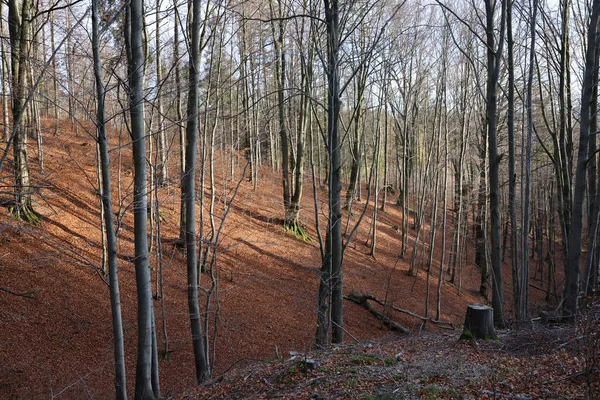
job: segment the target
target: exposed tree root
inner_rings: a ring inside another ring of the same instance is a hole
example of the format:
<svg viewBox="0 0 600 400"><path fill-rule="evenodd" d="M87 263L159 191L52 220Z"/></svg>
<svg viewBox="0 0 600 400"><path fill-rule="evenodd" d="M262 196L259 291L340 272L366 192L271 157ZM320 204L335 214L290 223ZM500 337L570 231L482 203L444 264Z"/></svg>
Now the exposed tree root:
<svg viewBox="0 0 600 400"><path fill-rule="evenodd" d="M33 225L37 225L41 224L41 220L39 216L29 204L24 206L13 206L9 208L9 213L16 219L20 222L24 222Z"/></svg>
<svg viewBox="0 0 600 400"><path fill-rule="evenodd" d="M308 234L307 234L306 230L300 223L296 222L284 222L284 228L286 232L294 235L297 239L301 239L306 242L312 242L312 240Z"/></svg>

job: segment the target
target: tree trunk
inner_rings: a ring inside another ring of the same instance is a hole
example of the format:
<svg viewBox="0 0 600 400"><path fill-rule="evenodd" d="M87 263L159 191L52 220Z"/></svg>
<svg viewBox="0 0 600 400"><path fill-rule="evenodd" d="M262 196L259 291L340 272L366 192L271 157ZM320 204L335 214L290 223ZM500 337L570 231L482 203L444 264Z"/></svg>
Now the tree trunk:
<svg viewBox="0 0 600 400"><path fill-rule="evenodd" d="M97 116L96 120L97 138L100 156L101 171L103 216L105 225L108 269L110 286L109 287L111 306L114 344L115 374L115 392L117 400L127 400L124 349L123 329L121 313L118 274L117 244L114 225L110 171L110 160L106 135L104 98L105 94L102 77L99 41L98 16L98 0L92 0L92 46L94 61L94 70L97 98Z"/></svg>
<svg viewBox="0 0 600 400"><path fill-rule="evenodd" d="M75 114L75 107L74 100L76 97L76 93L74 89L73 68L73 59L74 51L72 43L72 35L67 35L67 45L65 57L66 57L65 61L67 78L68 89L67 93L68 99L68 115L70 119L72 124L75 124L76 117ZM66 16L66 23L67 31L70 32L72 28L71 27L71 12L70 8L65 10Z"/></svg>
<svg viewBox="0 0 600 400"><path fill-rule="evenodd" d="M486 254L486 239L487 201L486 158L486 144L485 137L481 147L480 155L481 157L481 163L479 177L479 190L477 196L477 209L475 217L475 239L476 243L475 258L475 262L481 271L481 280L479 292L484 298L488 299L489 266ZM455 263L452 270L456 271L456 263L460 256L459 247L460 249L460 241L457 235L455 242L456 247L455 258ZM456 234L459 235L461 227L457 226ZM454 283L454 272L450 281ZM458 215L459 221L462 215ZM458 196L463 195L459 193Z"/></svg>
<svg viewBox="0 0 600 400"><path fill-rule="evenodd" d="M185 132L183 122L181 83L181 76L179 60L179 40L180 20L177 2L174 2L174 14L175 18L174 25L173 50L173 58L175 77L175 85L176 97L175 101L176 115L177 120L176 123L179 140L180 172L180 186L182 189L184 177L184 171L186 170L185 161L185 150L186 146L185 139ZM182 192L181 196L180 207L179 242L182 246L185 242L186 222L186 206L184 197Z"/></svg>
<svg viewBox="0 0 600 400"><path fill-rule="evenodd" d="M531 42L530 47L529 64L526 105L527 109L527 133L526 156L526 178L524 201L523 205L524 209L522 236L522 266L521 281L516 283L521 286L518 291L520 297L519 302L520 309L517 314L517 320L521 321L526 319L528 315L529 270L529 238L531 190L531 170L532 148L532 139L534 127L532 99L533 78L534 72L536 21L538 4L537 0L533 0L533 8L530 25ZM516 287L512 290L517 291Z"/></svg>
<svg viewBox="0 0 600 400"><path fill-rule="evenodd" d="M305 140L307 130L311 129L310 122L310 109L311 105L310 100L312 96L313 67L314 57L314 48L311 41L308 45L307 54L305 60L301 62L301 85L303 89L300 99L300 109L298 117L298 125L297 129L294 179L294 187L286 217L287 221L291 222L296 232L302 236L306 235L304 228L300 227L299 217L301 206L300 204L303 191L304 165L305 151ZM314 35L314 29L311 23L309 38Z"/></svg>
<svg viewBox="0 0 600 400"><path fill-rule="evenodd" d="M592 96L594 89L594 73L596 56L597 26L600 13L600 0L594 0L587 35L587 45L585 59L584 77L582 91L579 146L575 179L573 204L568 241L568 248L567 271L565 287L565 296L563 304L563 314L570 318L574 318L578 305L580 265L582 242L583 214L586 185L586 168L588 160L589 148L591 109Z"/></svg>
<svg viewBox="0 0 600 400"><path fill-rule="evenodd" d="M4 40L0 40L0 67L2 71L1 77L0 75L2 92L2 107L3 111L2 115L3 127L3 131L2 136L7 144L10 139L10 132L8 114L8 89L6 82L10 75L9 70L8 58L6 54ZM0 35L5 37L4 19L0 17ZM0 2L0 15L4 16L4 2Z"/></svg>
<svg viewBox="0 0 600 400"><path fill-rule="evenodd" d="M340 97L340 68L339 64L340 36L338 0L324 0L328 48L326 70L328 85L328 100L327 104L328 122L327 126L329 158L329 226L328 233L330 237L331 263L331 288L332 294L331 307L332 343L343 343L343 307L342 260L342 224L341 199L341 178L340 174L341 162L341 144L339 134L339 120L341 104Z"/></svg>
<svg viewBox="0 0 600 400"><path fill-rule="evenodd" d="M517 219L516 201L515 142L514 105L515 90L514 55L513 47L514 43L512 29L512 1L508 1L507 6L507 17L508 79L507 115L508 145L508 175L509 192L508 196L509 215L511 228L510 239L513 292L513 307L516 319L521 320L522 318L520 314L521 307L520 302L520 287L518 253L519 249Z"/></svg>
<svg viewBox="0 0 600 400"><path fill-rule="evenodd" d="M191 44L191 50L189 66L189 78L187 112L185 168L183 176L182 189L182 197L186 205L185 248L186 246L187 266L188 301L190 316L190 321L197 383L200 384L210 377L210 369L206 358L198 297L198 276L196 242L195 195L195 185L196 157L198 133L198 92L200 65L200 40L201 0L193 0L192 7Z"/></svg>
<svg viewBox="0 0 600 400"><path fill-rule="evenodd" d="M486 108L486 116L489 153L489 186L491 229L491 264L493 276L492 303L494 310L494 323L500 327L504 327L502 280L501 239L499 183L500 157L498 153L497 136L497 88L500 72L500 61L502 57L502 52L505 23L505 1L502 5L500 34L497 49L495 47L494 7L491 0L485 0L486 16L487 67Z"/></svg>
<svg viewBox="0 0 600 400"><path fill-rule="evenodd" d="M286 226L294 221L288 221L288 211L290 208L291 193L290 184L290 175L289 166L290 166L288 137L285 112L285 86L286 66L284 34L284 22L282 18L282 5L280 0L278 2L278 32L276 32L275 25L275 19L271 20L271 26L275 56L274 54L274 66L277 89L278 109L279 135L281 146L281 165L283 197L283 201L285 217L284 223ZM273 0L269 1L271 17L274 18L273 7Z"/></svg>
<svg viewBox="0 0 600 400"><path fill-rule="evenodd" d="M162 72L161 47L160 14L160 0L157 0L156 5L155 40L156 48L155 52L156 64L157 94L156 92L157 102L157 148L159 161L157 167L157 185L162 186L166 186L168 179L168 152L165 128L164 130L163 112L162 95L161 90L163 82L162 81Z"/></svg>
<svg viewBox="0 0 600 400"><path fill-rule="evenodd" d="M587 245L586 266L583 284L586 295L591 296L597 284L598 268L598 258L599 260L597 239L598 235L598 225L600 217L600 202L598 198L598 182L600 182L600 169L598 169L596 151L597 153L596 135L592 135L590 142L590 164L588 172L588 179L590 187L589 191L588 214L588 231ZM597 118L598 106L598 85L594 85L594 89L590 108L590 132L597 132L598 128ZM599 65L600 57L600 41L596 42L596 66ZM597 66L594 70L594 82L598 82L599 70Z"/></svg>
<svg viewBox="0 0 600 400"><path fill-rule="evenodd" d="M53 82L53 95L54 123L54 135L58 134L58 124L60 117L60 108L58 102L58 87L57 70L56 57L52 57L52 76L54 77ZM51 48L52 54L55 54L56 52L54 24L54 13L50 13L50 32Z"/></svg>
<svg viewBox="0 0 600 400"><path fill-rule="evenodd" d="M572 176L573 160L573 139L572 112L570 68L570 44L569 33L571 0L562 1L561 18L560 60L559 89L559 131L558 154L561 162L558 162L559 166L559 175L557 181L559 183L558 194L560 200L559 205L560 209L559 218L561 222L563 232L562 239L562 245L565 263L564 264L565 278L568 274L568 250L569 248L568 239L570 235L573 200L572 194L573 190Z"/></svg>
<svg viewBox="0 0 600 400"><path fill-rule="evenodd" d="M497 336L494 329L494 324L493 309L488 306L480 304L470 304L467 309L463 331L460 339L481 339L488 340L490 339L495 340Z"/></svg>
<svg viewBox="0 0 600 400"><path fill-rule="evenodd" d="M146 169L146 149L144 121L143 71L144 57L142 38L142 22L143 4L142 0L131 0L126 15L126 40L128 60L129 90L129 96L134 165L134 226L135 268L138 303L138 348L136 374L135 399L155 399L161 395L153 390L158 384L152 380L153 346L154 340L152 294L150 270L148 253Z"/></svg>
<svg viewBox="0 0 600 400"><path fill-rule="evenodd" d="M12 104L14 152L15 194L15 206L11 212L18 218L33 223L37 222L38 218L32 207L31 198L30 176L28 167L27 134L25 117L26 107L25 101L26 97L25 90L25 85L27 81L27 65L30 41L29 35L30 31L29 26L31 18L30 13L31 5L30 0L23 0L20 8L17 0L10 0L9 5L9 28L11 48L12 88L13 99Z"/></svg>
<svg viewBox="0 0 600 400"><path fill-rule="evenodd" d="M354 137L353 146L351 151L352 161L349 185L347 188L345 198L345 208L351 212L353 201L357 187L360 186L359 177L360 164L362 156L361 151L362 131L361 127L362 115L363 92L366 85L366 79L367 73L365 68L361 68L357 74L355 108L353 116L354 126Z"/></svg>

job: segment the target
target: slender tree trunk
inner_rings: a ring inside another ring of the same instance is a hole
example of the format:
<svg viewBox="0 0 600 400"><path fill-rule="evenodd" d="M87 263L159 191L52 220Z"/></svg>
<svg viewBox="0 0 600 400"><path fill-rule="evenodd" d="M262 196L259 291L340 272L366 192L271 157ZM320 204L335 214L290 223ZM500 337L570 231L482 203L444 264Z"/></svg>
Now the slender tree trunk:
<svg viewBox="0 0 600 400"><path fill-rule="evenodd" d="M58 102L58 81L56 61L56 57L52 57L52 76L54 77L53 82L53 97L54 119L54 135L58 134L58 124L60 117L60 108ZM50 30L51 48L52 54L55 54L56 52L54 24L54 13L50 13Z"/></svg>
<svg viewBox="0 0 600 400"><path fill-rule="evenodd" d="M477 194L477 209L475 217L475 238L476 242L475 261L476 265L481 269L481 280L479 292L484 298L488 299L488 286L490 273L489 268L487 254L486 231L485 233L487 210L487 190L486 167L486 147L487 143L485 137L480 149L481 163L479 178L479 190ZM457 237L456 242L456 259L459 260L460 250L460 241ZM457 228L460 233L460 224ZM459 221L461 216L459 212ZM463 195L459 193L458 196Z"/></svg>
<svg viewBox="0 0 600 400"><path fill-rule="evenodd" d="M563 233L562 238L563 244L564 264L565 278L568 274L568 239L570 235L570 230L573 202L572 192L573 192L572 174L573 162L573 139L572 116L570 68L570 40L569 36L570 14L571 0L562 0L561 19L560 60L559 89L559 146L560 165L558 181L560 185L558 194L561 200L559 204L561 209L559 216L561 222Z"/></svg>
<svg viewBox="0 0 600 400"><path fill-rule="evenodd" d="M331 307L332 343L343 343L343 307L342 260L342 223L341 200L341 143L339 135L339 121L341 104L340 97L340 69L339 62L340 40L340 30L338 0L324 0L328 48L326 69L328 94L327 108L328 114L328 123L327 127L328 137L329 165L329 225L328 234L330 242L331 258L331 290L332 294Z"/></svg>
<svg viewBox="0 0 600 400"><path fill-rule="evenodd" d="M588 26L584 76L582 91L579 146L575 179L573 204L568 241L568 261L565 288L565 296L563 304L563 314L569 317L574 318L578 305L580 265L582 242L583 214L586 185L586 168L588 160L589 148L591 109L592 96L596 82L594 82L594 74L596 55L597 28L600 11L600 0L593 0L589 26Z"/></svg>
<svg viewBox="0 0 600 400"><path fill-rule="evenodd" d="M128 57L129 92L131 131L133 146L134 170L134 227L135 267L138 303L138 349L136 373L135 398L140 400L155 399L161 394L153 392L158 383L153 382L153 341L154 343L152 292L149 260L148 253L146 169L146 147L144 123L144 106L143 83L144 55L142 37L142 22L143 4L142 0L131 0L126 15L126 41Z"/></svg>
<svg viewBox="0 0 600 400"><path fill-rule="evenodd" d="M117 244L116 239L113 216L112 197L110 171L110 160L106 135L104 93L104 84L102 79L101 62L99 46L98 11L98 0L92 0L92 46L94 61L94 70L97 98L97 115L96 119L97 137L100 158L102 181L102 200L104 223L106 230L106 240L108 271L110 284L109 288L111 305L114 345L115 373L115 381L116 399L121 400L127 399L124 351L123 329L121 313L118 274Z"/></svg>
<svg viewBox="0 0 600 400"><path fill-rule="evenodd" d="M537 10L538 4L537 0L533 0L533 10L531 15L530 30L531 39L529 61L529 69L528 73L526 106L527 108L527 133L526 156L526 172L525 177L526 181L524 199L524 211L522 236L522 265L521 282L516 282L521 285L518 291L520 296L519 303L520 308L517 317L518 321L526 319L528 315L529 266L529 237L530 215L531 189L531 170L532 148L532 141L534 126L532 96L535 55L535 46L536 24ZM517 291L516 287L512 289Z"/></svg>
<svg viewBox="0 0 600 400"><path fill-rule="evenodd" d="M501 5L501 25L497 48L495 49L494 7L492 0L485 0L486 18L487 61L486 112L487 131L489 151L489 187L491 230L491 260L493 284L492 291L492 305L494 309L494 323L500 327L504 327L502 280L501 239L499 177L500 164L501 160L498 153L497 136L497 86L499 78L505 27L505 1Z"/></svg>
<svg viewBox="0 0 600 400"><path fill-rule="evenodd" d="M383 98L384 106L384 135L383 164L384 168L383 173L383 193L381 207L381 211L385 212L387 200L387 194L389 189L388 176L388 143L389 129L388 96L388 84L387 79L389 75L389 71L387 67L384 71L384 100Z"/></svg>
<svg viewBox="0 0 600 400"><path fill-rule="evenodd" d="M288 221L287 213L290 207L291 196L289 162L289 147L285 111L285 86L286 66L284 33L284 22L282 18L282 1L278 0L278 19L277 23L278 29L276 33L275 24L275 20L272 20L271 25L274 49L274 65L277 88L278 110L279 134L281 146L281 164L283 196L283 201L285 217L284 225L293 224L295 221ZM272 18L274 18L273 5L273 1L269 0L269 5Z"/></svg>
<svg viewBox="0 0 600 400"><path fill-rule="evenodd" d="M293 181L294 187L286 217L287 220L292 222L297 234L305 235L304 229L300 225L299 218L301 206L300 204L303 192L305 145L306 132L310 128L310 112L312 92L314 49L313 44L309 42L306 58L301 61L301 85L303 92L300 101L300 106L296 139L295 168ZM313 37L313 29L312 24L309 36Z"/></svg>
<svg viewBox="0 0 600 400"><path fill-rule="evenodd" d="M189 72L189 87L187 109L186 142L186 159L182 185L182 196L186 205L186 213L185 240L187 260L188 301L197 384L200 384L210 377L210 370L204 348L204 338L202 330L202 322L198 299L198 275L196 246L195 189L196 156L198 133L198 92L200 65L200 42L201 0L193 0L192 12Z"/></svg>
<svg viewBox="0 0 600 400"><path fill-rule="evenodd" d="M76 118L75 113L75 109L74 100L76 97L75 86L73 76L73 59L74 51L72 42L71 35L68 35L67 39L66 58L65 62L66 66L66 70L68 87L68 113L72 123L74 124ZM65 11L66 15L66 21L67 31L71 32L71 11L68 7Z"/></svg>
<svg viewBox="0 0 600 400"><path fill-rule="evenodd" d="M355 108L353 116L354 136L353 146L351 152L352 160L350 178L349 184L346 191L345 200L345 208L351 212L353 199L354 199L357 188L360 188L360 182L359 178L360 172L360 164L362 159L361 148L362 139L363 96L366 85L367 74L368 72L366 67L360 67L356 75L356 89Z"/></svg>
<svg viewBox="0 0 600 400"><path fill-rule="evenodd" d="M186 146L185 139L185 133L183 121L182 104L182 97L181 76L179 58L179 34L181 21L179 14L177 2L174 2L174 13L175 19L174 23L173 58L175 77L175 84L176 98L175 102L177 123L177 131L179 139L180 173L180 186L182 189L184 178L184 172L186 169L185 162L186 164L185 150ZM186 205L182 190L180 205L179 243L185 244L186 220Z"/></svg>
<svg viewBox="0 0 600 400"><path fill-rule="evenodd" d="M514 43L512 29L512 0L508 0L507 5L507 45L508 53L507 57L508 63L508 87L507 110L508 149L509 193L508 197L509 215L511 228L510 239L512 273L513 295L513 308L516 314L516 320L523 320L520 314L521 304L518 253L519 249L517 220L516 201L515 142L514 109L515 87L514 58Z"/></svg>
<svg viewBox="0 0 600 400"><path fill-rule="evenodd" d="M157 167L158 174L156 179L159 186L164 186L168 181L168 153L166 135L163 118L163 108L161 88L163 83L162 78L161 41L160 18L160 11L161 1L157 0L156 8L155 37L156 50L155 50L157 89L157 117L158 121L157 128L157 149L160 161Z"/></svg>
<svg viewBox="0 0 600 400"><path fill-rule="evenodd" d="M10 139L10 131L8 115L8 97L9 97L7 84L7 80L10 76L9 69L8 57L5 51L5 47L4 40L0 40L0 67L2 71L1 77L0 75L2 92L2 105L3 113L2 117L3 125L3 137L5 142L8 143ZM6 36L4 25L4 18L0 18L0 36ZM0 2L0 16L4 16L4 2Z"/></svg>

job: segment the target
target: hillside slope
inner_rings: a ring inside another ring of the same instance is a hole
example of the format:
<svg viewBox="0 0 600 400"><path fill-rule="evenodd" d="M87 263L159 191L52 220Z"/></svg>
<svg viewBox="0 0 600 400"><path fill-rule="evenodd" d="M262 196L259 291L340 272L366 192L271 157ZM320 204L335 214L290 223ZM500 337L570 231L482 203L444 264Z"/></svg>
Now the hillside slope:
<svg viewBox="0 0 600 400"><path fill-rule="evenodd" d="M59 394L64 398L107 398L113 392L112 339L108 288L99 270L101 263L100 206L95 186L96 178L95 146L92 137L66 132L45 138L45 174L35 171L35 153L30 159L37 188L35 207L42 217L40 226L23 225L9 216L6 207L0 214L0 286L17 293L36 292L31 299L0 291L0 398L45 398ZM320 257L315 231L311 183L306 180L302 218L313 241L303 242L286 233L279 223L281 216L280 177L264 167L256 190L244 179L231 206L218 247L218 331L215 343L215 374L259 360L271 360L290 351L311 350L316 326L316 298ZM368 293L404 309L424 315L427 274L421 270L414 278L407 275L407 261L397 258L401 234L393 227L401 224L401 212L390 203L385 213L379 213L376 259L368 256L369 248L365 244L371 219L369 211L344 257L344 292ZM179 192L174 178L169 187L160 189L159 196L164 221L161 225L164 273L164 301L169 347L160 364L162 390L165 395L179 393L193 386L194 377L187 307L184 257L175 244L178 236ZM120 153L114 137L111 150L115 206L120 205L119 254L122 304L124 321L128 385L133 385L136 347L136 305L133 263L133 218L131 210L132 173L130 153L126 145ZM467 303L484 301L477 295L480 276L475 266L468 263L462 272L461 291L452 285L442 285L442 319L460 326ZM354 303L345 302L346 342L353 343L376 339L390 333L374 317ZM234 177L229 176L228 158L216 159L217 204L215 210L218 223L238 181L245 161L239 156ZM421 320L394 312L391 317L416 333L421 327ZM159 349L164 350L163 320L160 301L155 301ZM436 276L429 278L429 312L435 309ZM5 165L1 178L5 186L11 185L10 165ZM318 191L322 216L326 193ZM171 177L177 169L176 160L171 160ZM121 172L120 191L116 188L119 168ZM4 194L3 203L10 206L10 197ZM206 287L208 279L204 275L200 284Z"/></svg>

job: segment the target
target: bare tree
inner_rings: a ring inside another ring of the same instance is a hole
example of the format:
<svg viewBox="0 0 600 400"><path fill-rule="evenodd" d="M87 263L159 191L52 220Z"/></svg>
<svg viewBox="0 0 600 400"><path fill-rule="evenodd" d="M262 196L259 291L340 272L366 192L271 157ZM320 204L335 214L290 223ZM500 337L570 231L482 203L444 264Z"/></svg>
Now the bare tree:
<svg viewBox="0 0 600 400"><path fill-rule="evenodd" d="M11 49L12 105L13 137L15 185L15 206L11 209L14 216L29 222L37 222L38 218L32 206L32 188L30 184L30 175L28 161L26 119L25 120L26 106L25 101L27 97L26 87L28 71L27 65L31 40L30 36L31 6L30 0L24 0L20 2L16 0L12 0L8 2L9 8L8 19Z"/></svg>
<svg viewBox="0 0 600 400"><path fill-rule="evenodd" d="M575 176L573 204L568 242L567 272L565 286L565 296L562 309L564 314L570 318L574 318L578 304L581 252L582 245L583 215L586 186L586 172L589 154L589 146L590 136L596 132L590 132L590 127L592 95L597 82L594 82L594 71L597 67L596 62L598 23L600 12L600 0L593 0L591 13L588 25L583 86L581 93L580 131L579 146Z"/></svg>
<svg viewBox="0 0 600 400"><path fill-rule="evenodd" d="M100 151L102 178L102 201L104 221L106 232L106 241L109 278L114 344L115 372L115 381L116 399L121 400L127 399L124 351L123 329L121 313L118 273L117 244L113 217L112 196L110 172L110 161L106 134L105 111L105 91L102 76L99 39L98 0L92 0L92 46L94 62L94 72L96 84L97 110L96 124L97 140Z"/></svg>
<svg viewBox="0 0 600 400"><path fill-rule="evenodd" d="M131 132L133 147L134 169L134 224L135 268L137 291L138 313L138 344L135 391L135 398L141 400L153 400L160 397L160 389L156 374L152 372L156 367L153 355L156 351L151 280L148 249L147 212L146 140L145 136L144 113L143 73L145 60L142 36L143 28L143 0L131 0L126 12L125 35L128 59L129 97Z"/></svg>
<svg viewBox="0 0 600 400"><path fill-rule="evenodd" d="M487 134L489 154L489 187L491 230L491 264L493 277L492 305L494 309L494 323L498 326L504 326L502 282L501 237L500 209L499 175L501 158L498 152L497 135L497 88L500 72L506 20L506 1L501 1L499 5L496 0L485 0L486 18L487 73L486 96L486 112ZM496 29L495 15L498 6L501 7L500 26L500 35L496 43L495 33Z"/></svg>
<svg viewBox="0 0 600 400"><path fill-rule="evenodd" d="M204 346L204 338L202 332L202 322L198 298L198 273L196 243L195 192L196 158L198 135L198 92L200 65L201 23L202 8L200 0L194 0L191 4L190 57L188 77L189 81L187 111L185 168L182 179L182 197L185 201L185 243L187 262L188 305L189 309L193 348L195 362L197 383L201 383L210 377L210 369L206 357Z"/></svg>

